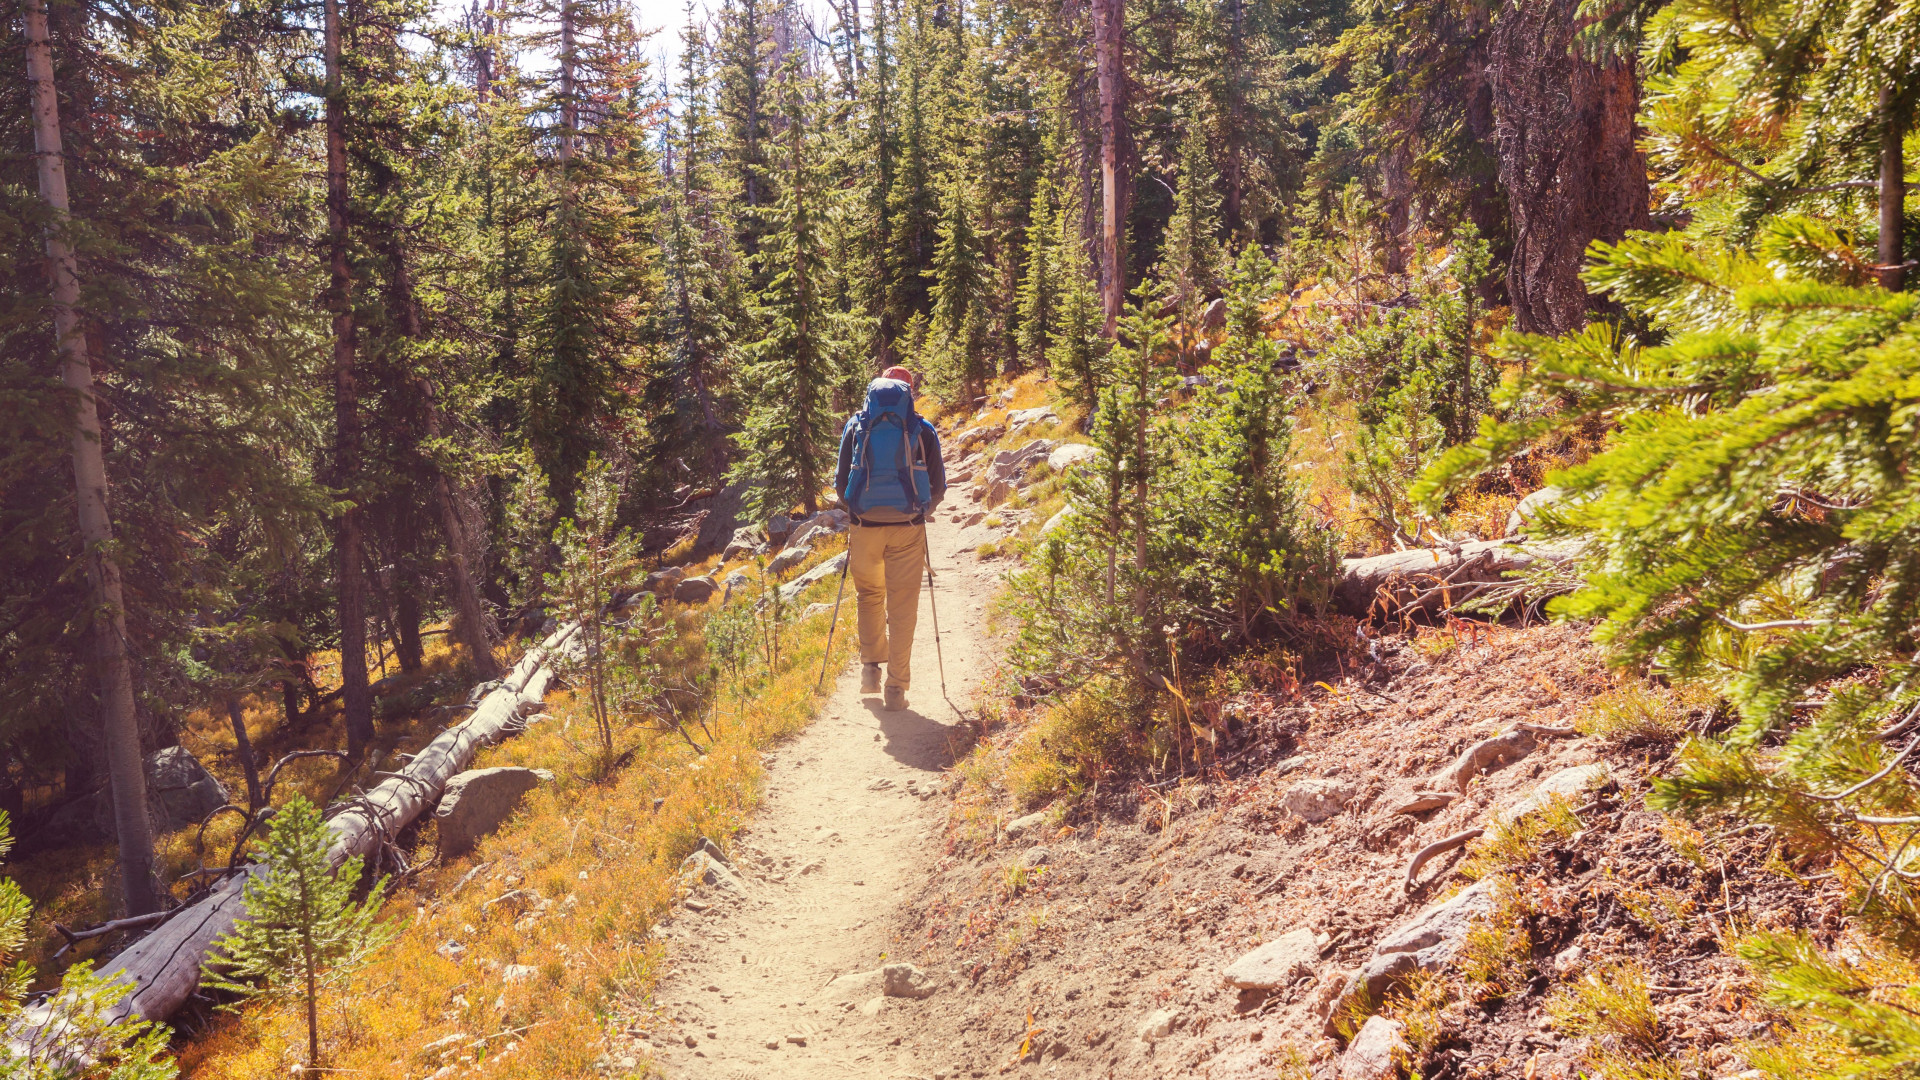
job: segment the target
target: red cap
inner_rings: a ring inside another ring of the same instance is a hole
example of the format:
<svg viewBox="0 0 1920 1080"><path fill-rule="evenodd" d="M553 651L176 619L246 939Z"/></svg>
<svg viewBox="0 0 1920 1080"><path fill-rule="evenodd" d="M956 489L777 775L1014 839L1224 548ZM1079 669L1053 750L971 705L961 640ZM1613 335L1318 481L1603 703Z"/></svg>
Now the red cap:
<svg viewBox="0 0 1920 1080"><path fill-rule="evenodd" d="M916 384L916 379L912 372L905 367L896 365L888 368L880 374L882 378L898 380L906 383L911 387Z"/></svg>

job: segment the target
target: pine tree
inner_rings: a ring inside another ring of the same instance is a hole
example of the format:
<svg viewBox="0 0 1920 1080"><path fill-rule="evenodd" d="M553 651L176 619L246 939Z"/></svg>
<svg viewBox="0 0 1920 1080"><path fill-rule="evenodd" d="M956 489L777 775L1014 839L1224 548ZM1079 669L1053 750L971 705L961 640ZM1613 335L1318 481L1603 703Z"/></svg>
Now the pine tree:
<svg viewBox="0 0 1920 1080"><path fill-rule="evenodd" d="M1075 273L1061 296L1057 328L1048 349L1048 365L1068 402L1086 411L1090 419L1101 399L1106 382L1111 340L1101 333L1102 319L1099 297L1092 280Z"/></svg>
<svg viewBox="0 0 1920 1080"><path fill-rule="evenodd" d="M990 280L973 222L974 213L970 184L958 173L951 183L939 229L939 240L930 274L932 279L930 329L939 356L934 365L937 386L957 388L962 400L978 395L993 370L988 353L987 326Z"/></svg>
<svg viewBox="0 0 1920 1080"><path fill-rule="evenodd" d="M551 480L563 510L570 507L574 482L589 456L610 443L626 391L624 374L639 363L639 350L655 338L656 328L642 313L656 311L661 284L651 216L657 193L657 171L644 122L648 109L645 65L626 6L616 0L546 0L540 11L552 27L528 38L531 47L551 49L555 68L536 85L536 108L548 124L550 150L540 159L548 198L540 290L530 328L531 374L527 434Z"/></svg>
<svg viewBox="0 0 1920 1080"><path fill-rule="evenodd" d="M1035 186L1026 235L1026 265L1018 296L1018 356L1021 362L1036 367L1046 367L1048 346L1053 339L1060 316L1060 283L1062 274L1059 248L1061 221L1051 182L1043 178Z"/></svg>
<svg viewBox="0 0 1920 1080"><path fill-rule="evenodd" d="M207 985L248 998L296 1000L304 1004L308 1032L307 1067L311 1070L321 1062L319 1004L323 990L346 979L400 930L399 923L377 921L387 882L382 877L363 900L356 902L352 895L360 876L361 858L349 857L336 874L329 866L329 850L335 837L316 808L299 795L278 810L264 848L263 870L248 880L242 896L247 915L215 943L215 952L206 967Z"/></svg>
<svg viewBox="0 0 1920 1080"><path fill-rule="evenodd" d="M1176 310L1191 333L1197 331L1201 308L1219 291L1222 250L1215 236L1219 220L1220 200L1216 190L1217 179L1203 127L1190 119L1181 143L1174 211L1166 227L1160 276L1168 283Z"/></svg>
<svg viewBox="0 0 1920 1080"><path fill-rule="evenodd" d="M769 218L774 227L759 256L770 283L760 296L755 315L767 334L747 348L748 362L741 384L754 388L742 431L734 437L739 455L728 477L747 484L746 504L756 516L767 517L800 503L809 515L817 511L819 494L831 476L838 435L829 409L831 389L841 373L840 317L823 303L833 271L827 261L824 240L829 193L821 186L822 163L816 157L815 107L796 58L788 61L780 79L781 157L778 161L781 195Z"/></svg>

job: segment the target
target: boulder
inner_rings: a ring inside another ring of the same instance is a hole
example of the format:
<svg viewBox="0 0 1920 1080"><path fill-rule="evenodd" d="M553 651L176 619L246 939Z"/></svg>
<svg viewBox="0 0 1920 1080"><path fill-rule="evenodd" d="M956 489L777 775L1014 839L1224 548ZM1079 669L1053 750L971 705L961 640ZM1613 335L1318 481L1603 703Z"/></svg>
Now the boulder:
<svg viewBox="0 0 1920 1080"><path fill-rule="evenodd" d="M1491 879L1475 883L1451 898L1430 907L1377 942L1374 955L1327 1000L1326 1034L1333 1034L1347 1002L1359 1000L1378 1006L1392 986L1417 971L1442 971L1448 968L1462 947L1473 922L1491 912L1493 903Z"/></svg>
<svg viewBox="0 0 1920 1080"><path fill-rule="evenodd" d="M1559 501L1564 495L1564 489L1550 485L1533 492L1521 499L1510 513L1506 523L1506 533L1510 536L1522 535L1535 520L1542 509Z"/></svg>
<svg viewBox="0 0 1920 1080"><path fill-rule="evenodd" d="M843 552L821 563L794 580L780 587L779 593L783 602L789 603L796 599L807 588L820 581L840 574L847 561L847 552Z"/></svg>
<svg viewBox="0 0 1920 1080"><path fill-rule="evenodd" d="M1449 603L1457 606L1543 561L1558 565L1579 556L1580 544L1568 541L1522 545L1502 540L1466 542L1452 548L1409 550L1360 559L1344 559L1334 595L1337 608L1348 615L1363 616L1378 611L1391 615L1416 611L1436 612Z"/></svg>
<svg viewBox="0 0 1920 1080"><path fill-rule="evenodd" d="M1555 797L1576 801L1588 791L1607 782L1611 775L1609 766L1603 761L1559 770L1541 782L1525 799L1513 806L1495 813L1492 818L1500 824L1509 824L1529 814L1545 809Z"/></svg>
<svg viewBox="0 0 1920 1080"><path fill-rule="evenodd" d="M1339 1080L1393 1080L1400 1075L1398 1061L1408 1050L1403 1034L1406 1029L1402 1023L1373 1015L1361 1028L1340 1058L1338 1073Z"/></svg>
<svg viewBox="0 0 1920 1080"><path fill-rule="evenodd" d="M953 453L964 453L975 445L994 441L1006 433L1006 424L984 424L964 430L953 437L952 443ZM962 467L967 467L963 461Z"/></svg>
<svg viewBox="0 0 1920 1080"><path fill-rule="evenodd" d="M1042 406L1029 409L1011 411L1008 415L1008 432L1016 433L1039 423L1058 423L1058 417L1050 406Z"/></svg>
<svg viewBox="0 0 1920 1080"><path fill-rule="evenodd" d="M1005 828L1005 832L1008 838L1015 838L1028 831L1044 824L1046 815L1043 811L1029 814L1010 821Z"/></svg>
<svg viewBox="0 0 1920 1080"><path fill-rule="evenodd" d="M1270 990L1287 985L1303 975L1311 973L1318 959L1319 947L1313 931L1307 928L1298 928L1262 945L1233 962L1224 971L1225 982L1241 989Z"/></svg>
<svg viewBox="0 0 1920 1080"><path fill-rule="evenodd" d="M644 589L659 595L671 595L672 591L686 576L685 570L678 567L670 567L648 574L644 580Z"/></svg>
<svg viewBox="0 0 1920 1080"><path fill-rule="evenodd" d="M763 530L770 543L777 546L783 544L794 528L794 521L784 513L771 515Z"/></svg>
<svg viewBox="0 0 1920 1080"><path fill-rule="evenodd" d="M750 556L759 548L761 541L753 527L742 527L737 529L723 551L723 559L728 560Z"/></svg>
<svg viewBox="0 0 1920 1080"><path fill-rule="evenodd" d="M884 996L923 999L932 995L938 989L934 980L912 964L904 963L891 963L882 967L883 991Z"/></svg>
<svg viewBox="0 0 1920 1080"><path fill-rule="evenodd" d="M1048 455L1047 462L1054 473L1064 473L1076 466L1091 463L1100 456L1099 450L1090 444L1078 443L1067 443L1057 447Z"/></svg>
<svg viewBox="0 0 1920 1080"><path fill-rule="evenodd" d="M1046 865L1051 862L1052 856L1051 850L1043 846L1036 846L1022 853L1016 861L1022 867L1029 870Z"/></svg>
<svg viewBox="0 0 1920 1080"><path fill-rule="evenodd" d="M510 818L528 792L544 779L551 779L551 774L542 775L544 771L517 767L495 767L458 773L449 781L434 812L439 832L439 851L444 858L470 852L481 839L495 831Z"/></svg>
<svg viewBox="0 0 1920 1080"><path fill-rule="evenodd" d="M209 814L229 801L228 793L216 778L211 775L191 753L177 745L159 750L145 759L147 793L156 831L167 832L197 824Z"/></svg>
<svg viewBox="0 0 1920 1080"><path fill-rule="evenodd" d="M1202 314L1200 320L1202 329L1207 332L1212 333L1223 331L1226 325L1227 309L1224 298L1216 298L1207 305Z"/></svg>
<svg viewBox="0 0 1920 1080"><path fill-rule="evenodd" d="M1020 484L1028 472L1047 459L1054 446L1051 441L1042 439L1032 441L1017 449L1003 451L996 455L982 478L986 502L990 505L1000 502Z"/></svg>
<svg viewBox="0 0 1920 1080"><path fill-rule="evenodd" d="M1376 805L1382 806L1388 814L1414 815L1446 807L1461 796L1455 791L1436 791L1404 781L1391 786Z"/></svg>
<svg viewBox="0 0 1920 1080"><path fill-rule="evenodd" d="M1284 809L1308 822L1319 822L1337 815L1356 794L1351 784L1331 779L1309 779L1297 783L1282 795L1281 804Z"/></svg>
<svg viewBox="0 0 1920 1080"><path fill-rule="evenodd" d="M1052 534L1065 526L1068 521L1074 514L1072 506L1065 506L1049 518L1047 522L1040 528L1040 535L1044 536Z"/></svg>
<svg viewBox="0 0 1920 1080"><path fill-rule="evenodd" d="M673 592L673 598L680 603L695 605L704 604L720 589L711 576L698 576L683 580L676 585Z"/></svg>
<svg viewBox="0 0 1920 1080"><path fill-rule="evenodd" d="M807 547L788 547L773 558L768 564L768 572L777 576L795 568L807 558L811 553Z"/></svg>
<svg viewBox="0 0 1920 1080"><path fill-rule="evenodd" d="M1436 774L1429 782L1431 787L1441 790L1464 791L1473 779L1482 773L1519 760L1532 752L1537 745L1533 732L1518 728L1478 741L1467 748L1447 768Z"/></svg>

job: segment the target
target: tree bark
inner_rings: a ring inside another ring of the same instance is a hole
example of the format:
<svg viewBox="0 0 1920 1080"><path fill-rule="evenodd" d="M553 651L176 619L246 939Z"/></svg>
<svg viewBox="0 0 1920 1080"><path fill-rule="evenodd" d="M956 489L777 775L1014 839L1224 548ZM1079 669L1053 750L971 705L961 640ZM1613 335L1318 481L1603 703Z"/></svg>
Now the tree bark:
<svg viewBox="0 0 1920 1080"><path fill-rule="evenodd" d="M1602 303L1590 297L1580 277L1589 244L1595 240L1619 241L1630 230L1650 228L1649 189L1644 158L1636 144L1637 76L1631 59L1612 59L1596 65L1570 52L1578 25L1577 0L1509 0L1493 23L1489 63L1499 180L1505 190L1514 232L1507 283L1516 329L1530 333L1559 334L1581 326Z"/></svg>
<svg viewBox="0 0 1920 1080"><path fill-rule="evenodd" d="M345 504L334 522L343 707L349 754L358 757L372 741L374 732L366 657L366 588L363 563L362 508L357 504L361 446L356 381L356 329L352 305L348 226L349 177L345 143L346 108L341 71L342 34L340 0L324 0L326 186L330 258L329 304L332 314L336 425L332 484L340 489Z"/></svg>
<svg viewBox="0 0 1920 1080"><path fill-rule="evenodd" d="M1100 116L1101 156L1101 279L1106 337L1113 338L1126 296L1124 234L1127 209L1126 137L1124 51L1124 0L1092 0Z"/></svg>
<svg viewBox="0 0 1920 1080"><path fill-rule="evenodd" d="M1880 91L1879 109L1882 128L1878 195L1879 222L1878 255L1880 285L1891 292L1901 290L1904 278L1904 248L1903 239L1905 191L1903 145L1905 125L1898 97L1890 86Z"/></svg>
<svg viewBox="0 0 1920 1080"><path fill-rule="evenodd" d="M422 615L420 601L415 590L415 583L411 578L397 582L395 590L395 618L396 652L403 672L415 672L421 669L424 659L421 631Z"/></svg>
<svg viewBox="0 0 1920 1080"><path fill-rule="evenodd" d="M244 711L238 697L229 697L226 706L236 742L236 755L242 768L248 796L248 811L258 810L263 804L260 777L244 719Z"/></svg>
<svg viewBox="0 0 1920 1080"><path fill-rule="evenodd" d="M114 535L108 503L101 428L94 391L88 343L78 314L79 290L76 259L65 233L71 211L64 169L64 151L44 0L25 0L27 66L32 93L32 117L39 192L53 213L45 241L51 284L52 313L64 384L74 395L75 412L71 448L74 467L79 528L89 589L89 618L101 698L109 777L112 791L122 886L128 915L158 911L161 899L153 877L153 840L131 675L121 572L114 553Z"/></svg>

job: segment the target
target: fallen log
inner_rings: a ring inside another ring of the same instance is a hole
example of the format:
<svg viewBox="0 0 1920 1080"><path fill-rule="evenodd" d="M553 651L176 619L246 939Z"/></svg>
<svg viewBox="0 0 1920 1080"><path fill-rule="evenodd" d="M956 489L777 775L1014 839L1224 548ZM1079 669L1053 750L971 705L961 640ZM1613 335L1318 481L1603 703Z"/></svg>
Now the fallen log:
<svg viewBox="0 0 1920 1080"><path fill-rule="evenodd" d="M1335 588L1335 603L1343 613L1361 617L1373 615L1396 616L1418 612L1432 615L1457 609L1472 600L1485 601L1504 596L1516 600L1526 592L1515 576L1544 562L1559 566L1578 555L1579 544L1567 541L1541 543L1495 540L1466 542L1449 548L1415 549L1366 558L1343 560L1341 578Z"/></svg>
<svg viewBox="0 0 1920 1080"><path fill-rule="evenodd" d="M546 661L568 648L577 626L570 623L530 650L466 720L440 733L402 769L363 794L336 802L327 809L328 824L337 836L328 856L335 869L355 855L366 856L391 839L434 805L449 779L469 765L478 749L514 732L515 723L539 704L554 674ZM202 964L214 945L244 914L243 893L246 881L262 870L256 863L224 881L199 900L172 913L159 927L121 952L101 970L104 976L128 983L134 988L110 1013L116 1019L136 1017L161 1022L178 1010L199 985ZM44 1023L51 1011L44 1004L26 1011L22 1021L29 1026Z"/></svg>

